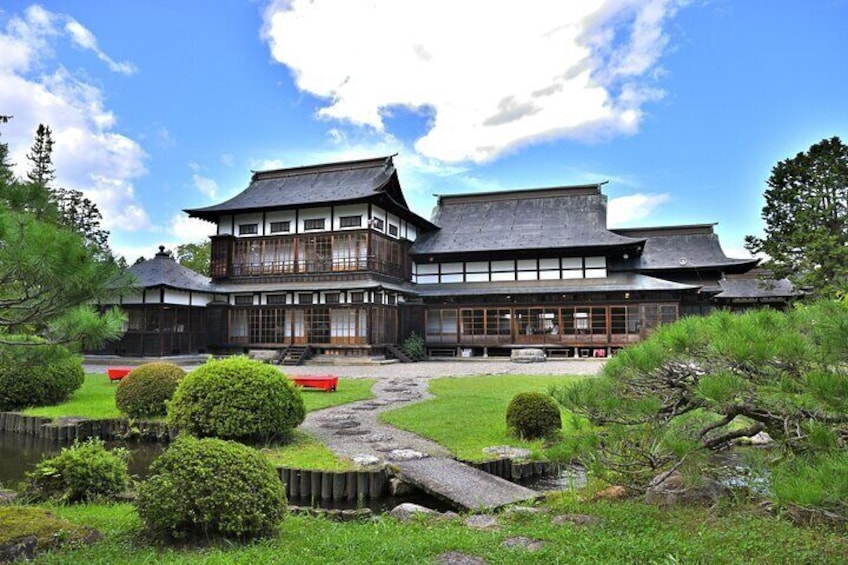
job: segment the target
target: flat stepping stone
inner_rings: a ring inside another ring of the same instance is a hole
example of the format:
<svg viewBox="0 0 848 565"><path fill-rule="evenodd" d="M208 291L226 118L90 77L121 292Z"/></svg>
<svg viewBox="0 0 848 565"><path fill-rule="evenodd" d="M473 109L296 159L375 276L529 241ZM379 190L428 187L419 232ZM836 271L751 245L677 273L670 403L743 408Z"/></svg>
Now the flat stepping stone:
<svg viewBox="0 0 848 565"><path fill-rule="evenodd" d="M363 438L365 442L374 443L391 441L394 437L392 435L385 433L371 433L367 438Z"/></svg>
<svg viewBox="0 0 848 565"><path fill-rule="evenodd" d="M371 411L375 410L380 407L379 406L372 404L364 404L352 407L353 410L362 411Z"/></svg>
<svg viewBox="0 0 848 565"><path fill-rule="evenodd" d="M537 551L544 548L547 543L546 541L533 539L522 536L517 536L515 537L507 538L500 544L504 547L509 548L520 548L532 552Z"/></svg>
<svg viewBox="0 0 848 565"><path fill-rule="evenodd" d="M495 509L511 504L537 499L541 497L540 493L451 459L443 457L430 457L422 459L395 462L394 466L398 469L398 474L404 481L414 484L424 491L447 500L460 507L468 510Z"/></svg>
<svg viewBox="0 0 848 565"><path fill-rule="evenodd" d="M467 527L478 530L489 531L494 531L499 529L499 524L496 516L488 515L472 515L465 518L464 522Z"/></svg>
<svg viewBox="0 0 848 565"><path fill-rule="evenodd" d="M392 461L405 461L417 459L422 459L428 457L428 455L424 453L415 450L409 449L395 449L390 452L389 457Z"/></svg>
<svg viewBox="0 0 848 565"><path fill-rule="evenodd" d="M385 392L391 392L410 393L412 392L408 387L394 386L390 387L387 387L382 390Z"/></svg>
<svg viewBox="0 0 848 565"><path fill-rule="evenodd" d="M361 466L369 466L378 464L381 460L377 457L369 455L359 455L352 458L354 464Z"/></svg>
<svg viewBox="0 0 848 565"><path fill-rule="evenodd" d="M435 562L441 565L489 565L483 558L457 551L449 551L436 556Z"/></svg>
<svg viewBox="0 0 848 565"><path fill-rule="evenodd" d="M347 429L341 429L336 431L334 435L341 436L357 436L366 435L371 432L366 429L349 428Z"/></svg>
<svg viewBox="0 0 848 565"><path fill-rule="evenodd" d="M334 429L339 430L355 428L361 426L361 422L354 420L341 420L343 421L332 422L328 422L320 424L320 427L327 429ZM370 433L369 431L364 433Z"/></svg>

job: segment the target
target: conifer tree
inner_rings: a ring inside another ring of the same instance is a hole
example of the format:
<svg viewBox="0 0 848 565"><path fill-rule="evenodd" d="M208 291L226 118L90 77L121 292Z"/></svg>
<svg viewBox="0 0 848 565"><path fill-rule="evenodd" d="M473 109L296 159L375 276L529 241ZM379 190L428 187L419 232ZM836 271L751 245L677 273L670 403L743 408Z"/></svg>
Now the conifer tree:
<svg viewBox="0 0 848 565"><path fill-rule="evenodd" d="M31 149L27 156L33 168L26 174L29 181L43 186L48 187L55 178L55 172L52 161L52 154L54 142L52 138L52 131L50 127L40 123L36 131L35 140Z"/></svg>

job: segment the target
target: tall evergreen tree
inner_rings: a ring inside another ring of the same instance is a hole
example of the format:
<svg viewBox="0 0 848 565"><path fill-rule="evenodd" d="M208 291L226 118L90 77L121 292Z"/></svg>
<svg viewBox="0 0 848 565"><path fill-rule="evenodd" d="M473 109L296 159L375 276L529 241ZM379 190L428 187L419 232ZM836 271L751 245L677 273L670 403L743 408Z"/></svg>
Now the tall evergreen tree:
<svg viewBox="0 0 848 565"><path fill-rule="evenodd" d="M50 127L40 123L36 131L35 140L30 152L26 155L33 168L26 174L29 181L47 187L55 178L55 171L52 161L52 154L54 142L52 138L52 131Z"/></svg>
<svg viewBox="0 0 848 565"><path fill-rule="evenodd" d="M808 287L823 295L833 295L845 290L848 279L848 147L836 136L813 145L808 150L775 165L768 180L762 217L766 224L764 238L747 236L745 246L751 253L764 253L770 258L768 264L778 278L788 277L801 287Z"/></svg>
<svg viewBox="0 0 848 565"><path fill-rule="evenodd" d="M64 225L55 206L41 206L41 202L49 202L51 198L47 187L35 181L22 182L15 178L6 162L0 159L0 345L16 348L42 343L66 343L97 347L105 340L120 335L123 316L117 309L101 313L89 305L127 291L130 282L115 262L85 241L84 237L73 228ZM38 200L37 205L27 200L28 195Z"/></svg>

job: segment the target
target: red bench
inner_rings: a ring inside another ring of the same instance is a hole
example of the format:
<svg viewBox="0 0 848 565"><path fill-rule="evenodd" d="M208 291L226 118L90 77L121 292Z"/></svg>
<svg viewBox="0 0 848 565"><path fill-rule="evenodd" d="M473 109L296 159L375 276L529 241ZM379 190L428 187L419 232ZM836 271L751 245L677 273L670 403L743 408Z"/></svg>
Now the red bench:
<svg viewBox="0 0 848 565"><path fill-rule="evenodd" d="M288 377L295 385L307 388L319 389L330 392L337 390L338 376L330 375L288 375Z"/></svg>
<svg viewBox="0 0 848 565"><path fill-rule="evenodd" d="M107 369L107 373L110 381L118 381L122 379L128 375L133 369L132 367L113 367Z"/></svg>

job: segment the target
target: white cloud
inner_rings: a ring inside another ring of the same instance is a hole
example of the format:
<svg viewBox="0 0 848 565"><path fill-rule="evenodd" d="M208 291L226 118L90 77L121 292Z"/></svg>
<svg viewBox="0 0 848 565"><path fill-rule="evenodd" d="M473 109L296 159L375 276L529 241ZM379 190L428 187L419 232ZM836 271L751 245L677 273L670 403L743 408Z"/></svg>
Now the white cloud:
<svg viewBox="0 0 848 565"><path fill-rule="evenodd" d="M103 94L99 88L72 74L54 59L54 47L66 32L77 45L90 49L95 36L81 26L69 26L74 20L34 5L21 16L9 19L0 34L0 100L0 112L15 116L3 129L3 141L9 144L16 174L23 176L29 167L26 155L33 142L34 133L39 123L51 126L54 142L53 160L56 171L56 185L81 190L98 206L103 216L103 225L108 229L135 230L150 229L151 223L147 213L140 204L134 190L133 181L146 173L144 162L148 156L136 141L116 131L116 116L105 106Z"/></svg>
<svg viewBox="0 0 848 565"><path fill-rule="evenodd" d="M205 241L210 235L214 235L216 231L216 225L212 223L183 215L176 215L172 219L169 231L179 239L180 243L195 243Z"/></svg>
<svg viewBox="0 0 848 565"><path fill-rule="evenodd" d="M192 181L195 188L197 190L211 199L217 198L219 188L215 180L196 173L192 175Z"/></svg>
<svg viewBox="0 0 848 565"><path fill-rule="evenodd" d="M656 210L659 206L668 201L670 198L668 194L648 194L639 193L626 196L611 198L608 204L608 227L624 227L629 224L632 225L636 222L649 218Z"/></svg>
<svg viewBox="0 0 848 565"><path fill-rule="evenodd" d="M275 60L291 68L298 88L327 100L318 116L385 131L385 117L399 106L430 115L426 133L415 142L415 149L424 156L450 162L491 160L512 149L548 139L569 137L582 140L636 132L641 121L644 103L662 96L662 91L651 84L658 73L658 63L669 41L663 27L683 0L586 0L581 2L541 1L528 5L502 2L477 3L434 0L399 2L388 0L274 0L265 11L263 35Z"/></svg>
<svg viewBox="0 0 848 565"><path fill-rule="evenodd" d="M229 153L225 153L220 156L220 163L228 167L233 167L235 164L235 156Z"/></svg>
<svg viewBox="0 0 848 565"><path fill-rule="evenodd" d="M65 29L69 34L73 42L78 46L84 49L94 52L100 60L106 64L111 71L127 75L133 75L137 70L133 64L129 62L119 62L115 61L100 49L96 38L93 33L72 18L67 18Z"/></svg>

